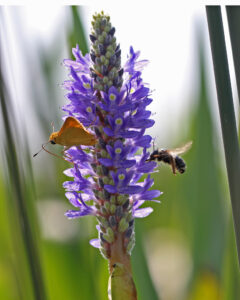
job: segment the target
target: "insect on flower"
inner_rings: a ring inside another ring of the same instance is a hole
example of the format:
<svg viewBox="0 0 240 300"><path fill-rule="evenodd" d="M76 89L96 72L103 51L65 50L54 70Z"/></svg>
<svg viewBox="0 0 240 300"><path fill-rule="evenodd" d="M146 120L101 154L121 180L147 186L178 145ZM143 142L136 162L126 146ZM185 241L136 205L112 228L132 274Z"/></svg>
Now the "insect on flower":
<svg viewBox="0 0 240 300"><path fill-rule="evenodd" d="M147 160L150 161L157 160L162 162L167 163L172 167L173 174L176 174L176 169L181 174L185 172L186 166L185 162L182 158L177 155L179 155L184 153L190 149L192 145L192 140L181 147L173 149L161 149L155 150L150 154L150 158Z"/></svg>
<svg viewBox="0 0 240 300"><path fill-rule="evenodd" d="M65 121L60 131L52 133L49 138L49 142L52 144L57 144L68 147L66 148L70 148L72 146L83 145L88 146L92 146L96 144L96 140L95 136L88 131L76 118L69 116Z"/></svg>
<svg viewBox="0 0 240 300"><path fill-rule="evenodd" d="M51 134L48 142L42 145L42 148L40 151L33 155L34 158L42 149L55 156L59 157L59 156L45 149L45 147L48 143L61 145L65 147L64 151L73 146L85 145L86 146L92 146L96 144L96 140L95 136L86 129L81 122L80 122L75 118L71 116L67 118L66 119L63 125L60 130Z"/></svg>

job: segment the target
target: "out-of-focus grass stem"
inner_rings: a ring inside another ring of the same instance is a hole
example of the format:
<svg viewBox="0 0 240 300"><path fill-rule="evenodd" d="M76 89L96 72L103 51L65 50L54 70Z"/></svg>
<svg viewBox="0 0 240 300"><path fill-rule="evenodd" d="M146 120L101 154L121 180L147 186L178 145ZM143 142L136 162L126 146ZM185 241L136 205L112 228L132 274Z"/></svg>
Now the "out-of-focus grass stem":
<svg viewBox="0 0 240 300"><path fill-rule="evenodd" d="M239 182L240 176L240 153L238 139L236 122L235 118L232 93L230 79L224 33L220 6L206 6L208 24L210 40L216 85L222 132L225 154L230 192L232 205L232 209L235 231L238 255L238 259L240 259L240 186Z"/></svg>
<svg viewBox="0 0 240 300"><path fill-rule="evenodd" d="M72 51L72 47L74 46L75 48L76 44L78 44L81 51L84 56L89 51L87 42L86 37L85 31L83 25L81 17L81 7L77 6L71 6L70 8L71 10L72 26L68 34L68 41L70 52Z"/></svg>
<svg viewBox="0 0 240 300"><path fill-rule="evenodd" d="M228 21L230 37L231 41L232 50L234 66L236 78L237 87L239 100L240 102L240 6L226 6L227 17Z"/></svg>
<svg viewBox="0 0 240 300"><path fill-rule="evenodd" d="M39 257L38 256L37 247L34 240L33 233L31 229L32 227L28 215L27 211L26 202L24 198L24 194L22 182L22 177L20 173L19 165L15 149L16 149L14 141L13 133L11 125L13 121L10 117L11 112L9 108L10 103L10 99L8 95L6 86L3 75L2 66L0 60L0 99L5 135L5 143L6 155L9 173L9 177L11 184L12 193L14 197L14 203L17 209L19 220L20 229L23 238L28 260L29 262L31 278L33 283L33 287L35 299L40 300L44 300L46 299Z"/></svg>

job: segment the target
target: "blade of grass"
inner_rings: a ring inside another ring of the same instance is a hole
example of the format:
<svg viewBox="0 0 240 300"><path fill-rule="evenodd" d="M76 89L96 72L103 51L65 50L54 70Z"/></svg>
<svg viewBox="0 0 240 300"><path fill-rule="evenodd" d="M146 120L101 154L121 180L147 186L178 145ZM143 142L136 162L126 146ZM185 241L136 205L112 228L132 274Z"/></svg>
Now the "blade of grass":
<svg viewBox="0 0 240 300"><path fill-rule="evenodd" d="M33 233L31 229L31 225L28 214L25 200L24 189L22 183L22 176L20 172L19 164L16 153L16 147L14 141L13 129L12 126L14 118L13 119L11 108L8 106L11 105L10 98L4 81L2 65L0 60L0 100L2 112L3 121L5 133L5 143L6 155L11 186L12 191L15 203L18 213L19 223L21 232L24 242L28 259L35 298L35 299L40 300L44 300L46 299L40 263Z"/></svg>
<svg viewBox="0 0 240 300"><path fill-rule="evenodd" d="M72 23L72 28L69 30L68 37L69 52L72 53L72 47L75 47L76 44L79 44L79 47L82 52L83 56L84 55L89 52L88 46L84 29L79 11L80 10L80 6L72 6L70 7L71 11Z"/></svg>
<svg viewBox="0 0 240 300"><path fill-rule="evenodd" d="M227 240L225 260L222 270L223 286L222 284L223 295L223 299L240 299L240 279L238 266L237 261L237 253L235 245L235 241L232 219L229 218L227 228L228 233Z"/></svg>
<svg viewBox="0 0 240 300"><path fill-rule="evenodd" d="M231 41L232 50L234 66L236 78L237 87L239 100L240 101L240 50L240 6L226 6L227 17L228 21L230 37Z"/></svg>
<svg viewBox="0 0 240 300"><path fill-rule="evenodd" d="M216 86L222 132L228 176L229 187L230 191L234 224L239 262L240 265L240 186L239 182L240 174L240 155L236 123L235 117L229 71L224 35L220 6L206 6L206 10L209 32L212 55L215 77Z"/></svg>
<svg viewBox="0 0 240 300"><path fill-rule="evenodd" d="M134 249L132 257L132 262L134 274L134 279L136 283L136 288L137 286L139 300L144 299L149 299L153 300L160 299L158 296L153 284L148 267L146 258L143 247L143 239L142 232L144 232L143 228L142 228L141 224L136 224L136 238L137 242Z"/></svg>
<svg viewBox="0 0 240 300"><path fill-rule="evenodd" d="M220 275L225 252L226 234L226 221L225 200L226 194L222 184L222 178L219 169L219 153L216 147L216 129L214 125L213 114L211 114L210 101L206 73L206 60L204 50L204 41L201 27L197 27L195 32L198 56L198 61L195 67L199 74L198 92L196 95L197 104L196 109L192 113L193 118L191 123L191 135L193 139L193 146L186 159L189 167L186 172L185 178L180 178L185 181L188 186L184 188L184 183L180 186L187 192L184 201L187 205L186 210L188 210L191 218L192 230L193 267L194 277L198 278L200 273L209 272L213 275L214 273Z"/></svg>

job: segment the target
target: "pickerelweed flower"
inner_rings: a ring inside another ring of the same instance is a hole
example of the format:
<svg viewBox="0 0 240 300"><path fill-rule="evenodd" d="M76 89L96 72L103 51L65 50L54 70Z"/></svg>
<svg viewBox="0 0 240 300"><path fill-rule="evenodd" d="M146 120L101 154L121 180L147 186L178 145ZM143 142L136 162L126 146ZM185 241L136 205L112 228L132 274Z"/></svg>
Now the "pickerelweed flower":
<svg viewBox="0 0 240 300"><path fill-rule="evenodd" d="M72 50L75 60L65 59L64 63L70 70L70 80L64 82L64 87L68 90L67 97L69 101L63 108L67 115L76 117L80 122L96 135L97 142L95 146L84 146L72 147L66 151L75 166L65 171L66 175L75 179L65 182L66 196L76 209L67 211L65 215L69 218L77 218L89 215L95 216L98 221L98 238L90 241L91 245L100 249L103 256L109 260L110 272L118 264L123 264L127 270L131 272L130 261L130 255L135 242L134 233L134 219L148 216L152 211L152 207L140 208L144 202L152 200L160 195L159 190L149 190L154 183L149 174L154 171L156 163L152 161L147 161L149 154L147 150L151 145L151 136L145 134L145 130L153 126L154 122L151 118L151 112L146 108L152 101L149 88L144 85L141 76L143 67L147 64L147 60L139 60L140 52L136 52L130 46L130 54L123 68L121 64L121 49L114 36L115 29L110 22L110 18L102 12L93 16L92 31L90 35L91 45L91 53L83 56L78 46ZM144 181L139 182L143 175L146 175Z"/></svg>

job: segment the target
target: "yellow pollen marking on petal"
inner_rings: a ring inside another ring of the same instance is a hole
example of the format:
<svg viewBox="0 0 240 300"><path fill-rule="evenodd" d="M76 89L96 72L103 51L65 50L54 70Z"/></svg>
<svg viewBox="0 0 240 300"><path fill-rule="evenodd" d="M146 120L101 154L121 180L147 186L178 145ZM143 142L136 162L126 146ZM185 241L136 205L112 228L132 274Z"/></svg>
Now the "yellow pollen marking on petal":
<svg viewBox="0 0 240 300"><path fill-rule="evenodd" d="M84 83L83 85L86 89L90 89L91 87L89 83Z"/></svg>
<svg viewBox="0 0 240 300"><path fill-rule="evenodd" d="M125 175L123 174L119 174L118 177L119 180L124 180L125 179Z"/></svg>
<svg viewBox="0 0 240 300"><path fill-rule="evenodd" d="M115 121L115 124L118 125L122 125L123 121L121 118L117 118Z"/></svg>
<svg viewBox="0 0 240 300"><path fill-rule="evenodd" d="M116 154L120 154L122 151L122 149L120 148L116 148L115 151Z"/></svg>
<svg viewBox="0 0 240 300"><path fill-rule="evenodd" d="M110 94L109 98L111 101L115 101L116 97L116 95L114 94Z"/></svg>
<svg viewBox="0 0 240 300"><path fill-rule="evenodd" d="M137 112L137 110L134 110L131 114L133 117Z"/></svg>
<svg viewBox="0 0 240 300"><path fill-rule="evenodd" d="M86 110L88 113L92 113L92 108L91 107L87 107Z"/></svg>

